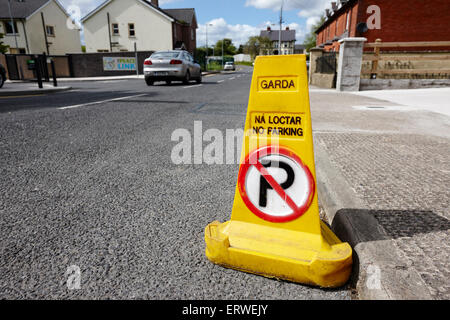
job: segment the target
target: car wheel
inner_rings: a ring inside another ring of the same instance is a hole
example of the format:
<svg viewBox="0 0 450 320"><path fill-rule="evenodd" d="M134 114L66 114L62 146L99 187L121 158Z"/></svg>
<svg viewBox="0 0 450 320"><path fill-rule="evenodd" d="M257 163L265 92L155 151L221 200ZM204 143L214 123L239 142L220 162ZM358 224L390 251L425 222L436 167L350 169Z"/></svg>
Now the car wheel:
<svg viewBox="0 0 450 320"><path fill-rule="evenodd" d="M154 81L150 79L145 79L146 83L148 86L152 86L154 83Z"/></svg>
<svg viewBox="0 0 450 320"><path fill-rule="evenodd" d="M202 83L202 77L200 74L199 78L196 79L196 83L198 84Z"/></svg>
<svg viewBox="0 0 450 320"><path fill-rule="evenodd" d="M5 81L5 79L1 73L0 74L0 89L2 87Z"/></svg>
<svg viewBox="0 0 450 320"><path fill-rule="evenodd" d="M190 80L190 73L191 72L187 71L184 80L183 78L183 83L185 84L189 84Z"/></svg>

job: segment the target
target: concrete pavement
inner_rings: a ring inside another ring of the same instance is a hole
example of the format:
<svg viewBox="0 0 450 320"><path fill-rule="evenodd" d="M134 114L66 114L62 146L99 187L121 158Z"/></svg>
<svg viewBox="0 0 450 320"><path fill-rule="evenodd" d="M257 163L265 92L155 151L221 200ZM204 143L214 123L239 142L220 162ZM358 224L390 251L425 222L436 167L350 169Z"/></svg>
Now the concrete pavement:
<svg viewBox="0 0 450 320"><path fill-rule="evenodd" d="M450 165L449 161L450 147L450 118L424 103L415 102L414 106L401 105L388 100L391 93L403 102L414 96L414 91L374 93L383 100L371 98L373 93L348 94L325 91L314 92L311 97L318 177L319 199L337 235L352 245L356 253L353 283L361 299L450 299L450 259L450 218L448 210L450 206Z"/></svg>
<svg viewBox="0 0 450 320"><path fill-rule="evenodd" d="M70 86L59 86L55 87L51 84L45 83L43 84L43 88L39 88L37 82L25 82L17 83L6 81L3 86L0 90L0 97L9 96L37 95L38 94L46 94L65 91L72 89Z"/></svg>

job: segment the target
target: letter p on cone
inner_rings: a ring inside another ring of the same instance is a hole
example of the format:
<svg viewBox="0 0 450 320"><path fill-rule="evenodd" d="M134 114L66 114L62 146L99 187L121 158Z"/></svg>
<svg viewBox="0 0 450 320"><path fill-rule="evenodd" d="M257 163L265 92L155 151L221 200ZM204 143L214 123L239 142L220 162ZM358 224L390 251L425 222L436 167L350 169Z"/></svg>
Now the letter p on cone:
<svg viewBox="0 0 450 320"><path fill-rule="evenodd" d="M352 260L352 250L348 243L342 243L324 222L320 221L317 196L312 133L305 55L282 55L280 56L260 56L256 58L250 92L240 165L231 217L229 221L222 223L215 221L205 227L206 255L210 261L228 268L285 280L324 287L337 287L345 284L351 274ZM291 121L277 121L280 119L296 119Z"/></svg>

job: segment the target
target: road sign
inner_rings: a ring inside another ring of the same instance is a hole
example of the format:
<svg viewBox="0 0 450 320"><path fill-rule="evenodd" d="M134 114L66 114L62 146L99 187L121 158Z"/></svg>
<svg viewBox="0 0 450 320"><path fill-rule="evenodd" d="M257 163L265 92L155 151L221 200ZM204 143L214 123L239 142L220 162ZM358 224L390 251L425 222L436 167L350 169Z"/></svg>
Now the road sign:
<svg viewBox="0 0 450 320"><path fill-rule="evenodd" d="M265 220L273 222L286 222L294 220L300 217L309 207L313 199L315 189L315 185L313 177L308 167L304 165L299 157L285 148L269 147L265 147L255 151L248 156L238 177L239 188L242 199L249 209L257 216Z"/></svg>
<svg viewBox="0 0 450 320"><path fill-rule="evenodd" d="M231 217L229 221L222 223L214 221L205 228L206 255L212 262L228 267L266 276L326 287L336 287L344 284L349 279L352 263L352 248L346 243L342 243L325 223L320 220L317 197L311 119L305 55L282 55L280 56L258 56L255 63L248 106L239 172Z"/></svg>

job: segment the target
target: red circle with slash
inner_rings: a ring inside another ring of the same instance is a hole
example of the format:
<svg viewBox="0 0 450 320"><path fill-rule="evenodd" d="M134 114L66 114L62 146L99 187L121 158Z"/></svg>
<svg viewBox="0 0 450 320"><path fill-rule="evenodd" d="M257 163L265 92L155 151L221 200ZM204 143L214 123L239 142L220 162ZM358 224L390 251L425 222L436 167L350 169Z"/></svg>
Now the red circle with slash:
<svg viewBox="0 0 450 320"><path fill-rule="evenodd" d="M267 221L279 223L292 221L302 216L307 211L311 204L315 193L315 182L312 174L310 170L294 152L284 147L274 146L265 146L250 153L246 156L245 161L241 166L238 179L239 191L242 198L247 207L257 216ZM288 195L282 187L269 172L265 166L259 161L263 157L267 157L272 155L279 156L284 156L300 167L306 178L306 195L305 199L301 204L297 205L293 199ZM273 215L260 209L252 202L246 189L246 181L248 172L253 166L256 169L270 186L287 205L293 212L286 215Z"/></svg>

